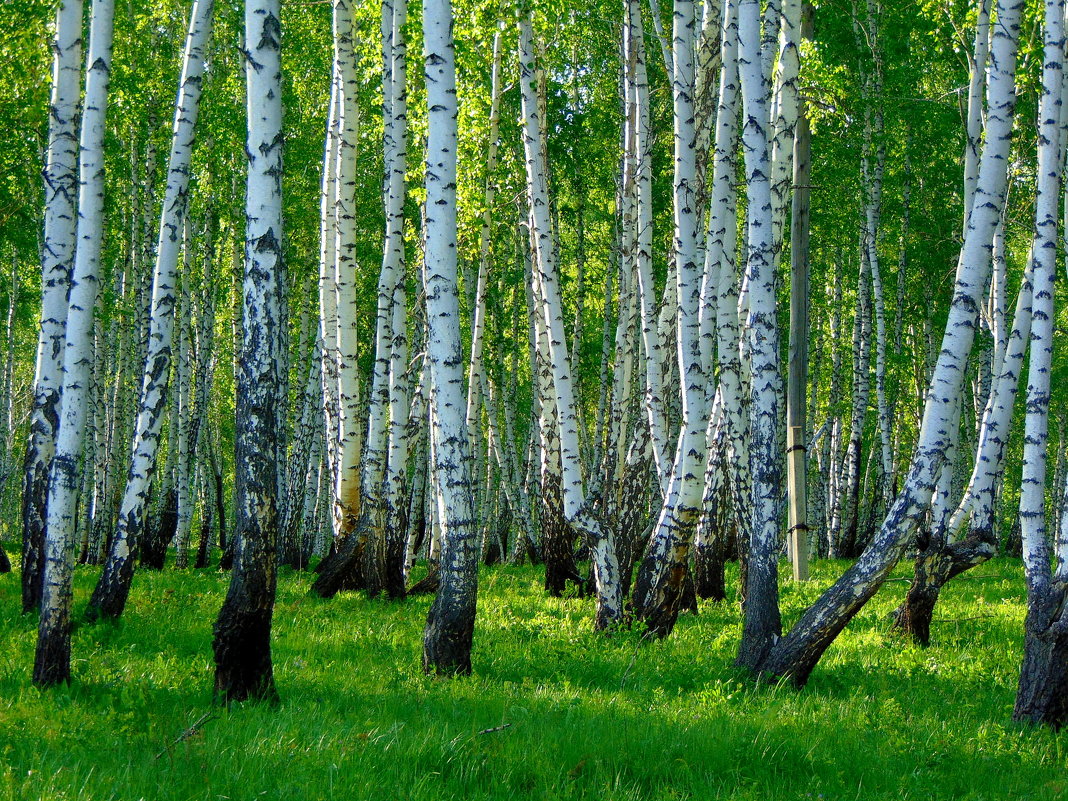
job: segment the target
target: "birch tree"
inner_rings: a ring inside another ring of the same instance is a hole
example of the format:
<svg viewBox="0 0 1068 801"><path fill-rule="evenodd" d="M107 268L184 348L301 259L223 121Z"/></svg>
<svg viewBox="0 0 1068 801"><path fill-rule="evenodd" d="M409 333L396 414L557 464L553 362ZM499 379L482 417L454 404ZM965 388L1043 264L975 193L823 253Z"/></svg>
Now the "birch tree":
<svg viewBox="0 0 1068 801"><path fill-rule="evenodd" d="M452 36L453 18L451 0L423 0L424 72L429 113L427 141L424 286L426 295L427 342L426 347L430 386L432 468L438 487L432 498L441 526L440 587L429 612L423 639L423 671L443 675L470 674L477 594L477 548L466 425L457 287L456 220L457 110L455 52Z"/></svg>
<svg viewBox="0 0 1068 801"><path fill-rule="evenodd" d="M190 16L172 133L166 188L161 215L152 288L147 350L136 419L130 466L116 527L104 569L91 597L86 613L89 618L117 618L122 614L130 589L134 567L133 559L144 532L166 404L173 343L176 271L182 232L187 211L190 168L196 122L199 110L207 44L211 36L213 0L194 0Z"/></svg>
<svg viewBox="0 0 1068 801"><path fill-rule="evenodd" d="M82 0L63 0L56 9L48 140L44 172L45 203L43 247L41 251L42 295L29 439L25 457L22 502L23 545L22 550L22 603L24 613L38 609L41 602L49 474L57 438L69 283L75 253L78 188L78 135L76 127L79 102L82 40Z"/></svg>
<svg viewBox="0 0 1068 801"><path fill-rule="evenodd" d="M245 261L243 288L243 335L237 377L235 506L236 510L235 555L229 590L214 627L215 698L228 703L253 698L275 699L270 639L276 582L275 553L278 523L276 504L278 417L275 410L282 326L282 296L286 288L282 258L282 133L280 7L278 0L247 0L245 7L247 110L248 114Z"/></svg>
<svg viewBox="0 0 1068 801"><path fill-rule="evenodd" d="M673 49L674 190L673 194L676 327L678 366L682 387L682 421L664 501L636 584L636 613L653 630L662 636L672 629L682 595L682 580L686 573L686 562L701 503L706 449L707 401L705 366L700 338L703 263L698 261L698 225L696 189L696 134L694 126L694 59L695 21L693 0L676 0L673 15Z"/></svg>
<svg viewBox="0 0 1068 801"><path fill-rule="evenodd" d="M36 685L46 686L70 681L70 622L79 480L79 462L85 443L92 367L94 363L94 316L100 280L100 258L103 236L104 185L105 180L104 139L112 49L114 13L114 0L93 0L79 154L78 233L66 326L59 426L49 483L40 619L33 678Z"/></svg>
<svg viewBox="0 0 1068 801"><path fill-rule="evenodd" d="M1045 505L1048 429L1054 325L1054 281L1057 267L1059 207L1064 154L1063 83L1065 48L1065 0L1046 0L1044 7L1044 56L1038 120L1039 126L1035 221L1032 252L1033 296L1023 462L1019 508L1027 601L1023 660L1013 719L1059 727L1068 721L1068 621L1063 612L1068 581L1068 542L1059 537L1052 554L1056 567L1052 567Z"/></svg>
<svg viewBox="0 0 1068 801"><path fill-rule="evenodd" d="M561 300L548 216L549 207L544 152L539 145L544 119L540 116L533 81L534 53L532 27L529 14L520 18L521 97L532 247L535 256L532 274L536 298L541 307L541 318L545 326L544 339L552 371L552 382L556 405L562 481L563 509L567 522L582 534L591 552L597 596L596 629L608 628L621 622L623 613L617 559L612 535L595 517L587 501L582 474L570 362L563 325Z"/></svg>

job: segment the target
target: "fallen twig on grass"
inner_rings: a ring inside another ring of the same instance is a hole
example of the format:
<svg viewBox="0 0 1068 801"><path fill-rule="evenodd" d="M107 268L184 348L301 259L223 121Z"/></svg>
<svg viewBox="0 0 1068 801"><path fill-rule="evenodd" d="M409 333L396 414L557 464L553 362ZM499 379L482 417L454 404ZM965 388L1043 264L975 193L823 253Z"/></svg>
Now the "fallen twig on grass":
<svg viewBox="0 0 1068 801"><path fill-rule="evenodd" d="M476 734L480 735L487 734L502 731L509 728L514 724L511 723L506 723L499 726L489 728L481 730Z"/></svg>
<svg viewBox="0 0 1068 801"><path fill-rule="evenodd" d="M201 726L216 716L216 712L212 710L207 712L203 715L188 728L181 733L174 741L155 756L156 760L160 759L163 755L169 752L171 748L183 741L197 735L200 731Z"/></svg>

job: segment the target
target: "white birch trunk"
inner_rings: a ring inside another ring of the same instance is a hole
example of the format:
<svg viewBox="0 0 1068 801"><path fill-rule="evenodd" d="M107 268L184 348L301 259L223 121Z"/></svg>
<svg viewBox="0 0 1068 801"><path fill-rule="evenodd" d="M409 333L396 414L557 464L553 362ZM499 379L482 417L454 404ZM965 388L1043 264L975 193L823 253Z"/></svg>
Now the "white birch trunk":
<svg viewBox="0 0 1068 801"><path fill-rule="evenodd" d="M338 365L336 228L334 218L337 189L337 158L339 131L340 80L337 50L337 36L335 32L331 88L322 167L320 199L320 244L319 269L320 337L322 344L322 389L324 416L324 449L330 489L331 510L339 472L339 431L340 401L338 395ZM338 25L336 8L334 14L334 26ZM340 533L334 528L333 534L335 539ZM331 526L336 521L331 513Z"/></svg>
<svg viewBox="0 0 1068 801"><path fill-rule="evenodd" d="M94 317L100 280L100 256L102 247L105 173L104 142L113 34L114 0L93 0L87 61L85 98L80 141L77 243L67 311L59 424L50 473L42 580L41 612L33 678L35 685L44 686L70 681L70 617L73 592L72 583L80 476L79 463L85 446L94 353Z"/></svg>
<svg viewBox="0 0 1068 801"><path fill-rule="evenodd" d="M337 328L339 418L338 429L338 472L335 496L335 532L343 538L354 532L359 517L361 496L361 454L363 443L360 428L360 386L357 325L358 305L356 286L358 267L356 260L357 235L355 186L360 117L358 100L359 84L351 0L335 0L335 42L338 63L339 125L336 164L336 197L334 206ZM368 426L383 425L385 410L372 405ZM373 462L377 454L368 454L368 460Z"/></svg>
<svg viewBox="0 0 1068 801"><path fill-rule="evenodd" d="M1042 83L1038 119L1039 127L1034 236L1032 249L1033 293L1023 460L1019 508L1027 603L1024 656L1013 719L1046 723L1059 728L1068 717L1063 695L1068 686L1068 619L1064 615L1065 587L1063 575L1052 574L1045 504L1048 429L1054 325L1054 281L1057 269L1059 208L1063 164L1062 143L1062 77L1065 54L1065 0L1046 0Z"/></svg>
<svg viewBox="0 0 1068 801"><path fill-rule="evenodd" d="M695 81L693 48L695 20L693 0L676 0L673 13L674 189L673 203L675 227L674 244L677 322L676 334L678 366L682 387L682 424L666 493L636 587L636 612L661 637L671 632L681 600L687 558L701 505L706 458L707 386L701 342L701 279L704 265L698 262L698 219L694 191L696 180L696 161L693 94Z"/></svg>
<svg viewBox="0 0 1068 801"><path fill-rule="evenodd" d="M527 190L530 204L531 232L535 257L533 276L540 297L547 334L558 419L564 512L569 523L583 534L592 553L597 599L596 628L605 629L622 621L623 609L615 549L611 532L604 529L594 516L586 500L582 473L572 379L562 317L562 308L549 219L549 202L543 151L539 146L545 121L539 117L533 82L534 52L530 18L524 16L519 22L524 148L527 170Z"/></svg>
<svg viewBox="0 0 1068 801"><path fill-rule="evenodd" d="M243 337L236 384L235 556L228 593L214 626L215 698L228 703L249 698L275 699L270 641L276 579L275 548L278 521L276 500L279 423L277 412L279 368L282 358L285 288L282 255L282 137L281 32L279 0L245 0L245 18L247 109L247 160L245 262L243 277Z"/></svg>
<svg viewBox="0 0 1068 801"><path fill-rule="evenodd" d="M82 0L62 0L56 10L48 139L44 171L45 197L43 246L41 251L42 291L39 338L37 345L29 439L26 453L22 506L23 539L22 562L22 599L24 613L38 609L41 602L49 476L58 433L68 298L76 244L76 221L78 194L78 136L76 126L79 106L82 38Z"/></svg>
<svg viewBox="0 0 1068 801"><path fill-rule="evenodd" d="M169 379L174 324L175 284L181 234L187 210L189 177L195 127L199 109L206 50L211 35L213 0L195 0L191 12L173 127L166 189L161 216L153 281L147 352L138 408L129 474L119 510L118 522L104 571L93 593L87 612L88 617L119 617L124 608L133 574L133 555L143 531L153 476L155 472Z"/></svg>
<svg viewBox="0 0 1068 801"><path fill-rule="evenodd" d="M453 18L450 0L423 0L424 58L429 115L426 166L426 210L424 282L426 294L427 348L430 388L432 461L436 491L432 497L441 528L440 588L429 613L423 639L423 671L446 675L470 673L477 590L477 529L473 514L473 489L470 483L470 454L464 415L465 408L457 283L456 218L457 110L455 53L452 36Z"/></svg>
<svg viewBox="0 0 1068 801"><path fill-rule="evenodd" d="M751 366L750 415L750 457L753 503L742 640L737 661L741 665L756 669L781 632L778 602L777 574L779 473L778 428L781 419L778 333L776 319L774 252L774 206L770 180L772 164L769 137L769 117L770 81L761 68L759 49L759 1L745 0L739 4L739 66L745 123L742 134L748 201L746 278L748 286L748 313L746 327Z"/></svg>

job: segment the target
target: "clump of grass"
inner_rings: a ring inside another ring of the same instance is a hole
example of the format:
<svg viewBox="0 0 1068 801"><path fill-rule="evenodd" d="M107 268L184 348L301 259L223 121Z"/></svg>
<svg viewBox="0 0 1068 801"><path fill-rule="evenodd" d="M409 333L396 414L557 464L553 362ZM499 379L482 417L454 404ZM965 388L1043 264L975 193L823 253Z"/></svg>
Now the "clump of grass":
<svg viewBox="0 0 1068 801"><path fill-rule="evenodd" d="M211 703L211 626L225 592L227 576L211 571L140 573L122 623L79 626L74 637L74 685L41 692L29 683L37 621L19 613L18 574L0 576L0 799L21 799L390 799L992 799L1059 799L1068 791L1063 735L1009 724L1021 649L1024 590L1018 561L996 560L944 590L932 647L922 650L889 633L888 615L903 595L904 584L890 582L827 653L805 690L753 685L731 667L740 624L737 604L703 605L699 616L683 616L673 636L661 642L643 642L637 630L606 637L592 632L590 601L546 598L537 569L499 567L482 570L473 677L450 681L427 678L419 670L421 634L430 598L391 604L345 593L328 602L307 595L308 575L282 571L275 617L274 660L281 705L214 708ZM786 623L842 570L841 563L818 563L811 584L782 586ZM96 578L96 570L78 569L76 603L83 606Z"/></svg>

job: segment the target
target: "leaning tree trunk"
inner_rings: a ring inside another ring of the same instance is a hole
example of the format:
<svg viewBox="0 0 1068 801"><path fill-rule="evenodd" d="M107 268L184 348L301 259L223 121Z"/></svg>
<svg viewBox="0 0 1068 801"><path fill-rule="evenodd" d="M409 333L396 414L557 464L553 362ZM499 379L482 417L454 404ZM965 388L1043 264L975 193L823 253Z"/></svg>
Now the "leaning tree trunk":
<svg viewBox="0 0 1068 801"><path fill-rule="evenodd" d="M984 412L972 475L961 500L945 528L946 540L929 542L917 555L913 578L905 597L894 617L894 625L922 645L929 644L931 619L942 587L952 578L992 557L995 552L994 512L997 484L1004 471L1005 451L1020 374L1030 337L1032 318L1032 269L1029 265L1019 292L1013 324L998 374L993 382ZM957 539L955 535L970 520L970 531L963 539Z"/></svg>
<svg viewBox="0 0 1068 801"><path fill-rule="evenodd" d="M874 538L856 563L809 608L786 635L773 641L763 658L750 665L758 672L789 678L795 685L803 685L823 653L850 620L876 592L908 546L911 537L929 509L934 482L945 456L954 406L961 394L968 355L973 344L979 307L990 270L989 245L1001 214L1007 182L1007 166L1015 100L1015 67L1022 1L1001 0L998 9L999 24L991 51L991 71L988 89L988 134L984 146L974 206L958 264L954 294L926 400L919 438L905 482Z"/></svg>
<svg viewBox="0 0 1068 801"><path fill-rule="evenodd" d="M68 288L75 251L78 186L78 139L76 128L80 91L82 32L82 0L64 0L57 7L49 123L48 145L44 173L46 198L42 255L42 296L29 439L25 457L22 505L23 542L22 553L22 603L24 612L37 611L41 600L49 472L58 434Z"/></svg>
<svg viewBox="0 0 1068 801"><path fill-rule="evenodd" d="M152 482L155 473L170 370L174 320L176 270L182 231L187 209L191 159L195 127L198 114L207 45L211 35L213 0L194 0L186 42L183 68L176 105L166 190L160 224L152 292L147 354L133 441L131 463L116 527L104 569L85 612L88 618L117 618L122 614L130 589L134 567L133 559L144 531Z"/></svg>
<svg viewBox="0 0 1068 801"><path fill-rule="evenodd" d="M252 698L272 700L278 698L273 679L270 639L276 580L275 552L278 523L276 509L278 419L275 410L283 325L282 301L285 285L282 257L282 123L279 0L247 0L245 7L246 70L248 122L245 263L243 290L243 338L237 373L235 506L236 510L235 557L228 593L214 626L215 698L226 703Z"/></svg>
<svg viewBox="0 0 1068 801"><path fill-rule="evenodd" d="M442 529L439 575L440 587L429 612L423 640L423 671L443 675L470 674L477 594L477 532L469 470L470 457L464 415L465 407L457 282L456 221L457 108L455 58L452 34L453 16L450 0L423 0L424 58L428 113L424 284L426 293L427 357L430 373L432 468L438 488L434 500Z"/></svg>
<svg viewBox="0 0 1068 801"><path fill-rule="evenodd" d="M63 361L62 405L49 485L40 617L33 680L39 687L70 681L70 618L73 593L72 580L80 477L78 464L84 448L94 350L94 314L98 292L103 229L105 171L104 160L104 141L113 34L114 0L94 0L93 4L79 160L80 179L78 236L70 290Z"/></svg>

